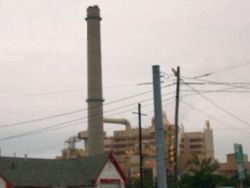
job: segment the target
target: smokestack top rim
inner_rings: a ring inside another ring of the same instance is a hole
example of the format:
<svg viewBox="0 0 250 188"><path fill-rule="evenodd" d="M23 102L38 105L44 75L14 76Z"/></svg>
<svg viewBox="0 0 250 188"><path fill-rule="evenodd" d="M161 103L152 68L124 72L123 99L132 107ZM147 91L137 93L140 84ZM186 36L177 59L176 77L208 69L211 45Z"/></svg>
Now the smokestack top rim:
<svg viewBox="0 0 250 188"><path fill-rule="evenodd" d="M88 9L92 9L92 8L100 10L100 9L98 5L94 5L92 6L88 6L87 10Z"/></svg>
<svg viewBox="0 0 250 188"><path fill-rule="evenodd" d="M94 19L101 20L100 13L100 8L96 5L92 6L89 6L87 9L87 16L85 20Z"/></svg>

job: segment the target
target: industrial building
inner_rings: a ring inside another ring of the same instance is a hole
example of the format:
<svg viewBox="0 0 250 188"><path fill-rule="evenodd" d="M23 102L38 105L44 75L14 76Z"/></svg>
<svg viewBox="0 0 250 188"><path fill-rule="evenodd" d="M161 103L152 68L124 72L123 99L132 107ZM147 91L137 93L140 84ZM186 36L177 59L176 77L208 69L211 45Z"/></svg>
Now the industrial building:
<svg viewBox="0 0 250 188"><path fill-rule="evenodd" d="M139 143L139 138L138 136L139 132L138 128L131 128L129 121L122 119L116 119L104 118L105 122L110 122L124 124L126 128L126 130L114 131L113 136L108 137L104 133L104 151L112 151L118 162L126 173L131 176L139 176L139 153L138 149ZM205 158L214 158L213 133L209 121L206 121L203 132L185 132L183 127L179 128L178 160L179 164L178 167L180 171L185 171L186 163L196 154L200 159ZM152 119L151 125L147 128L142 128L142 136L144 167L145 171L152 171L153 176L156 176L156 151L155 130L154 119ZM166 165L169 173L173 173L174 165L175 126L169 122L166 114L163 114L163 125L165 132L165 139ZM77 140L70 140L73 142L66 141L70 144L68 148L63 149L61 158L69 159L78 157L88 155L87 150L76 148L74 144L79 139L81 139L88 143L88 131L83 131L78 134L78 136L74 137Z"/></svg>
<svg viewBox="0 0 250 188"><path fill-rule="evenodd" d="M83 150L81 155L77 155L75 159L68 160L68 157L74 154L71 149L75 148L75 143L78 137L71 137L67 142L69 145L69 155L64 159L39 159L8 157L0 157L0 188L53 188L57 187L70 188L81 188L85 187L92 188L124 188L127 180L119 164L114 157L112 153L108 152L109 153L104 152L103 127L103 99L102 95L101 56L100 23L101 20L99 8L98 6L90 6L87 10L87 15L86 19L87 23L87 27L88 65L88 95L87 99L88 107L88 139L86 143L86 147L85 156ZM80 149L77 153L81 153Z"/></svg>
<svg viewBox="0 0 250 188"><path fill-rule="evenodd" d="M88 129L66 140L68 147L62 151L62 155L57 158L70 159L75 159L80 158L83 156L92 156L101 154L105 151L112 151L118 162L128 175L133 176L137 176L139 172L139 156L138 147L139 143L138 134L138 128L131 128L129 121L122 119L107 118L103 116L103 108L102 75L101 50L100 20L101 21L99 6L93 6L87 8L87 15L86 19L87 23L87 56L88 90L87 94L88 114ZM213 135L208 122L207 123L204 132L185 133L181 127L179 128L178 153L179 169L184 169L185 164L193 154L197 154L200 157L213 157ZM148 128L142 128L143 157L144 159L144 168L150 171L156 177L156 143L155 138L156 134L154 122L153 118L151 124ZM168 172L172 172L174 167L175 147L175 125L170 123L165 113L163 115L163 126L165 133L164 139L165 143L166 161ZM119 131L115 131L112 136L107 136L103 129L103 123L110 123L123 124L126 129ZM79 149L75 148L75 143L79 140L84 140L85 146Z"/></svg>

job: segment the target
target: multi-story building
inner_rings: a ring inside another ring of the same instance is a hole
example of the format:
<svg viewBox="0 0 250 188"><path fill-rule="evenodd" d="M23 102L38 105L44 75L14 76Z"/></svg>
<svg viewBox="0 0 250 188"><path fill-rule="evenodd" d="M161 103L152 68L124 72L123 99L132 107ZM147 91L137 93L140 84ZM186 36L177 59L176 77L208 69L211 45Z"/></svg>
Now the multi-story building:
<svg viewBox="0 0 250 188"><path fill-rule="evenodd" d="M235 154L233 153L229 153L231 154L227 154L227 159L225 163L219 163L219 167L218 172L222 175L228 177L232 177L237 175L239 167L235 160ZM244 166L246 173L246 174L250 174L250 162L248 160L248 155L244 154L243 156L244 162Z"/></svg>
<svg viewBox="0 0 250 188"><path fill-rule="evenodd" d="M184 148L180 156L181 157L180 162L180 168L184 170L186 162L189 160L195 155L199 157L200 159L207 158L214 158L214 153L213 134L213 130L211 129L209 121L206 121L205 127L203 132L199 131L195 132L183 132L182 140L182 144L183 142L185 144L180 147Z"/></svg>
<svg viewBox="0 0 250 188"><path fill-rule="evenodd" d="M139 143L138 128L133 128L125 121L126 126L126 130L114 131L113 136L108 137L104 133L104 147L106 151L112 151L120 164L125 171L131 176L135 176L139 175ZM204 132L184 132L182 127L179 128L178 151L178 167L180 171L184 170L186 162L191 159L192 155L198 155L198 157L203 158L214 157L213 140L213 133L207 120L205 127ZM156 147L154 119L153 118L151 125L147 128L142 128L142 136L144 167L146 169L152 169L154 176L156 175ZM165 149L166 165L169 173L173 173L175 162L175 126L168 121L166 114L163 114L163 127L165 131ZM85 140L85 142L88 142L88 135L87 131L79 132L79 138ZM76 153L79 155L87 155L87 150ZM73 158L77 155L72 156L68 155L63 155L64 158ZM64 153L68 154L68 149L63 149ZM113 122L122 122L117 120Z"/></svg>
<svg viewBox="0 0 250 188"><path fill-rule="evenodd" d="M114 131L113 136L109 137L104 136L104 145L105 151L112 151L122 167L126 172L132 176L137 176L139 172L139 135L138 137L139 132L138 128L131 128L126 121L126 130ZM152 120L152 124L147 128L142 128L142 141L143 149L144 167L146 168L153 169L153 174L156 174L155 168L156 166L155 158L156 154L155 128L154 124L154 120ZM174 125L171 125L168 120L165 113L163 116L163 127L166 133L165 140L166 162L168 162L168 155L169 147L174 145L170 138L174 139ZM79 132L79 137L87 142L88 142L88 135L87 131ZM112 121L120 123L122 121L113 119L115 120ZM109 118L109 122L113 122L110 120Z"/></svg>

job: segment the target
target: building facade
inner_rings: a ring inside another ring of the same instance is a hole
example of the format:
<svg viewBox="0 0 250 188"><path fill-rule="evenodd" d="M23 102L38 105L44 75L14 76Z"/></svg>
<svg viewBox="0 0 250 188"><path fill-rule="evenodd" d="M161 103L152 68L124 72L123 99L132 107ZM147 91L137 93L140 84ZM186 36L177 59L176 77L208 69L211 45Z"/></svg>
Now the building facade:
<svg viewBox="0 0 250 188"><path fill-rule="evenodd" d="M183 132L182 137L182 143L180 147L184 149L181 150L180 159L180 169L184 170L186 164L194 155L198 156L199 159L210 158L214 159L214 150L213 135L213 131L211 128L209 121L206 121L205 124L203 132L202 131L190 132Z"/></svg>
<svg viewBox="0 0 250 188"><path fill-rule="evenodd" d="M235 154L233 153L229 153L231 154L227 154L226 158L226 162L224 163L219 163L219 168L218 170L219 174L224 175L222 176L230 177L237 176L238 170L238 165L235 160ZM248 155L244 154L243 156L244 160L244 166L246 174L250 174L250 162L248 160Z"/></svg>
<svg viewBox="0 0 250 188"><path fill-rule="evenodd" d="M105 151L112 151L117 160L126 173L130 176L134 177L139 176L139 145L138 128L132 128L126 125L126 130L114 131L113 136L108 137L104 133L104 147ZM181 125L179 129L178 150L178 167L180 172L184 171L186 163L196 154L199 158L214 158L213 132L210 126L209 121L206 121L204 131L196 132L185 132ZM151 125L147 128L142 128L142 142L144 168L146 172L151 171L150 173L156 176L156 148L154 119L152 119ZM174 173L175 149L175 125L170 123L165 113L163 116L163 127L165 131L165 149L166 165L168 173ZM63 150L62 158L76 158L83 155L87 155L87 152L81 149L71 148L67 148ZM78 137L88 143L88 131L84 131L79 133Z"/></svg>

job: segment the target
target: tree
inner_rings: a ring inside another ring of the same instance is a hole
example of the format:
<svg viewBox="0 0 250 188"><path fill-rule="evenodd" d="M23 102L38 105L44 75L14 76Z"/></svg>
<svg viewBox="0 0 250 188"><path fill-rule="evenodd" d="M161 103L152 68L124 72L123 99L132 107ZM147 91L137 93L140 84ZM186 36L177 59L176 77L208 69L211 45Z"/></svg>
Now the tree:
<svg viewBox="0 0 250 188"><path fill-rule="evenodd" d="M198 156L194 156L188 163L187 165L188 167L188 173L187 173L183 175L180 187L186 187L205 188L215 188L217 184L219 179L217 175L215 175L215 173L217 170L219 166L217 161L210 158L204 159L199 159Z"/></svg>

